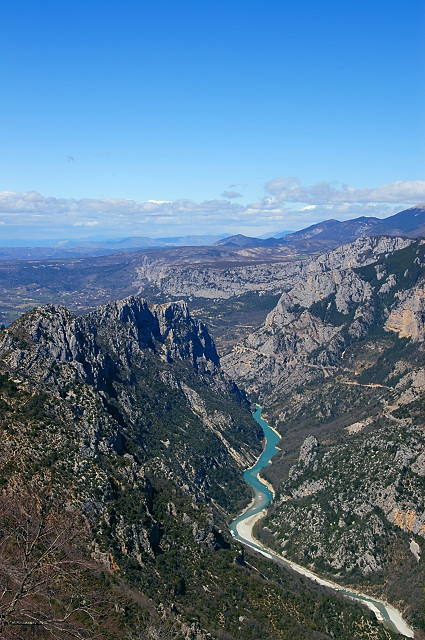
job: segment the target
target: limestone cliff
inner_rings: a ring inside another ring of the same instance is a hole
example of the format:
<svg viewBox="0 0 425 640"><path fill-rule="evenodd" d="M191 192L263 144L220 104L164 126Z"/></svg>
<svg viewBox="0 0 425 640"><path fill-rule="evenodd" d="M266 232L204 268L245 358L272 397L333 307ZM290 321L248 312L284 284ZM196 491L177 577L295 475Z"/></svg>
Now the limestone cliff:
<svg viewBox="0 0 425 640"><path fill-rule="evenodd" d="M393 307L385 324L385 329L397 332L400 338L404 337L421 342L425 340L425 286L423 282L412 289L407 291L397 292L396 296L400 302Z"/></svg>
<svg viewBox="0 0 425 640"><path fill-rule="evenodd" d="M410 337L418 341L424 340L424 306L423 289L424 267L424 242L382 238L363 239L324 255L305 266L303 278L295 282L294 286L282 295L276 307L268 315L263 326L250 335L223 358L223 365L233 378L240 381L245 388L251 391L264 389L268 395L271 387L279 394L279 385L294 388L302 382L328 376L339 363L346 347L354 341L361 340L376 325L396 332L401 337ZM385 267L388 254L392 256L389 265Z"/></svg>
<svg viewBox="0 0 425 640"><path fill-rule="evenodd" d="M189 265L181 262L177 264L169 264L163 259L145 259L137 269L140 293L147 292L147 285L158 295L165 295L175 297L216 298L229 298L250 292L265 293L263 292L277 293L290 289L296 283L314 274L333 269L343 269L359 267L375 260L380 255L408 246L413 241L405 238L381 236L383 237L361 238L350 245L344 245L317 257L291 255L284 252L280 254L277 249L269 254L264 250L253 249L239 250L233 262L207 263L199 261Z"/></svg>

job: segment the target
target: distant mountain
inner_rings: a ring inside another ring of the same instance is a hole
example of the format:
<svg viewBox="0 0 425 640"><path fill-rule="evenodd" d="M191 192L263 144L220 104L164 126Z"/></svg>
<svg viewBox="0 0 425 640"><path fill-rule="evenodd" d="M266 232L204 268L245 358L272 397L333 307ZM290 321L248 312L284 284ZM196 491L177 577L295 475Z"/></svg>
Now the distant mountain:
<svg viewBox="0 0 425 640"><path fill-rule="evenodd" d="M367 236L378 235L383 232L376 231L381 221L376 218L370 217L361 217L355 219L341 222L337 220L332 219L321 222L299 231L287 235L281 241L282 245L288 243L296 245L304 250L315 249L326 250L347 243L352 242L358 238Z"/></svg>
<svg viewBox="0 0 425 640"><path fill-rule="evenodd" d="M425 205L418 205L384 219L364 216L345 221L340 221L333 219L326 220L295 232L289 233L283 232L274 238L265 239L248 237L243 235L230 236L215 243L219 246L256 247L293 246L295 251L304 253L329 250L346 243L354 242L357 238L378 235L403 236L414 238L425 236Z"/></svg>
<svg viewBox="0 0 425 640"><path fill-rule="evenodd" d="M283 231L272 233L267 233L260 236L261 239L265 239L274 238L278 239L283 237L294 232L291 230L283 230Z"/></svg>
<svg viewBox="0 0 425 640"><path fill-rule="evenodd" d="M236 247L242 248L247 247L275 246L277 243L278 245L276 238L263 239L254 237L250 237L240 234L235 235L231 236L218 240L215 244L215 246Z"/></svg>
<svg viewBox="0 0 425 640"><path fill-rule="evenodd" d="M380 221L378 228L378 233L385 233L391 235L406 235L414 238L422 236L425 236L425 204L421 204L398 213Z"/></svg>
<svg viewBox="0 0 425 640"><path fill-rule="evenodd" d="M294 244L305 250L317 248L324 249L331 249L341 244L355 241L358 237L367 237L377 235L404 236L415 238L425 235L425 205L418 206L404 210L394 215L384 219L380 219L373 217L361 217L346 221L328 220L311 226L305 229L286 235L281 242Z"/></svg>
<svg viewBox="0 0 425 640"><path fill-rule="evenodd" d="M211 246L218 240L225 238L226 234L219 235L195 235L159 238L141 237L137 236L114 240L101 240L97 241L89 240L77 242L68 241L58 242L49 246L4 247L0 247L0 260L29 260L77 258L103 256L122 251L137 251L143 249L150 249L189 246Z"/></svg>
<svg viewBox="0 0 425 640"><path fill-rule="evenodd" d="M163 246L208 246L212 245L218 241L218 240L223 239L229 236L229 234L224 233L219 235L193 235L173 237L157 238L156 241L157 242L163 243Z"/></svg>
<svg viewBox="0 0 425 640"><path fill-rule="evenodd" d="M387 218L361 217L345 221L330 219L295 232L283 231L272 237L260 238L246 236L242 234L232 235L225 234L209 235L194 235L158 238L142 237L131 237L114 240L85 241L75 242L70 241L58 242L49 246L0 247L0 260L33 260L100 257L119 252L133 252L145 249L161 249L175 247L193 247L210 246L244 248L267 247L287 247L291 252L306 253L327 251L362 237L377 235L404 236L415 238L425 236L425 205L417 205Z"/></svg>

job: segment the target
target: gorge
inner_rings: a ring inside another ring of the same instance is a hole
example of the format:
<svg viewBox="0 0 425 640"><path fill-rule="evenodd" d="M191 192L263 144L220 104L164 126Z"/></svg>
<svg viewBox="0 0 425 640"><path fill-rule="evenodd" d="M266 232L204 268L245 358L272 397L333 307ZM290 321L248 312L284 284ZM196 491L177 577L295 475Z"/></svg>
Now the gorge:
<svg viewBox="0 0 425 640"><path fill-rule="evenodd" d="M265 448L254 466L244 473L244 479L252 487L254 495L252 503L243 513L230 523L230 531L235 539L288 570L292 570L353 600L357 600L372 610L378 619L384 623L387 628L406 637L414 638L414 632L406 623L399 612L395 608L380 600L373 599L361 593L342 588L339 584L323 578L302 566L285 559L282 555L278 555L262 544L255 536L254 529L257 522L265 515L267 507L273 499L274 495L265 481L260 478L260 471L272 462L271 458L278 449L277 444L281 438L268 424L261 416L261 408L257 405L254 417L263 429L265 441Z"/></svg>
<svg viewBox="0 0 425 640"><path fill-rule="evenodd" d="M76 316L62 307L37 307L0 331L1 464L0 468L2 531L0 542L0 579L7 587L2 593L0 613L1 632L5 638L28 638L27 629L44 638L123 638L206 640L211 637L256 640L264 635L281 640L291 637L387 640L395 636L379 624L371 613L339 599L321 587L286 572L259 557L246 557L240 545L230 536L226 523L250 501L250 491L242 477L243 470L253 464L261 451L262 435L246 397L221 369L216 349L204 325L191 317L184 302L150 306L140 299L132 297L102 306L85 316ZM22 564L20 548L33 550Z"/></svg>

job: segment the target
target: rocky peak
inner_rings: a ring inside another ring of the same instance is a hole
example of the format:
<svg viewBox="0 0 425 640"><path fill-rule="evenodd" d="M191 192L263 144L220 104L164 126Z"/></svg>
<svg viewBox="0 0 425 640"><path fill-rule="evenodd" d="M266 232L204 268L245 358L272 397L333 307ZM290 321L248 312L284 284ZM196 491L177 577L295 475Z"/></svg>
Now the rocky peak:
<svg viewBox="0 0 425 640"><path fill-rule="evenodd" d="M206 327L202 322L191 318L187 304L183 301L164 304L152 305L152 314L157 320L162 341L171 357L192 358L195 368L201 363L217 366L219 365L219 358L213 341ZM190 339L188 342L188 327L190 327Z"/></svg>
<svg viewBox="0 0 425 640"><path fill-rule="evenodd" d="M181 301L149 306L143 298L132 296L125 299L104 305L79 320L84 331L102 335L102 342L112 348L114 352L134 356L135 351L142 351L146 349L162 353L165 358L190 359L196 369L202 363L209 363L209 367L218 366L219 361L214 343L205 326L191 317L186 303Z"/></svg>
<svg viewBox="0 0 425 640"><path fill-rule="evenodd" d="M132 296L123 300L106 303L85 316L77 317L63 307L49 305L34 309L17 320L0 334L0 347L5 359L12 368L26 372L41 379L52 375L52 366L56 363L73 363L75 371L84 379L93 378L95 371L113 365L130 368L135 359L143 359L143 352L159 353L165 360L173 359L190 360L196 370L200 367L205 371L212 371L220 364L214 343L205 326L200 322L191 318L187 306L183 301L149 307L144 299Z"/></svg>

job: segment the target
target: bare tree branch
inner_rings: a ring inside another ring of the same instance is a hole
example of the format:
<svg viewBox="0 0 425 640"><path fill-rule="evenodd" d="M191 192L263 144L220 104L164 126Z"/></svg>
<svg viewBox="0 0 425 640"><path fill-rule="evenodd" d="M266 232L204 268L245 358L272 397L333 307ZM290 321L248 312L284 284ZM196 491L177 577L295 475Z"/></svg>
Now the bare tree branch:
<svg viewBox="0 0 425 640"><path fill-rule="evenodd" d="M90 628L96 626L95 603L84 591L84 577L89 567L89 562L80 551L78 543L84 538L84 529L77 513L68 513L55 507L47 495L41 501L24 494L4 495L0 496L0 638L26 639L31 629L39 631L37 637L62 640L72 638L88 640L98 635L81 623L81 616L85 617Z"/></svg>

